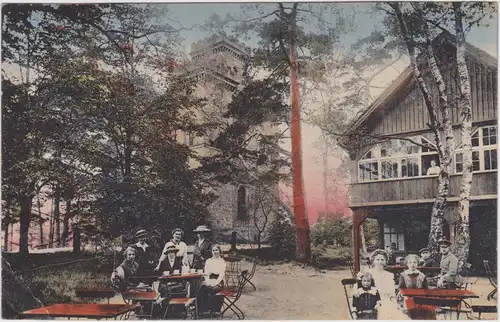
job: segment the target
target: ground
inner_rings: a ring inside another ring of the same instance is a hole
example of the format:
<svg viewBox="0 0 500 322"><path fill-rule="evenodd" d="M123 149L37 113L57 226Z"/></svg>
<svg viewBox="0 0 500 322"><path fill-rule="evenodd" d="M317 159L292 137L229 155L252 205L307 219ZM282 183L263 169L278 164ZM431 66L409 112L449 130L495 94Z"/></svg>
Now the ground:
<svg viewBox="0 0 500 322"><path fill-rule="evenodd" d="M249 285L245 287L244 293L236 304L244 311L246 320L350 320L344 292L341 282L342 279L351 277L349 270L337 270L319 271L313 268L291 263L264 266L258 266L252 281L256 287L256 291ZM472 291L481 298L472 300L472 305L495 305L496 301L487 302L486 297L492 288L486 278L479 278L472 286ZM484 314L481 319L497 319L495 314ZM112 303L123 303L121 297L119 296L112 299ZM236 319L229 311L225 319ZM461 315L461 319L466 319L466 315ZM352 290L348 288L348 293Z"/></svg>

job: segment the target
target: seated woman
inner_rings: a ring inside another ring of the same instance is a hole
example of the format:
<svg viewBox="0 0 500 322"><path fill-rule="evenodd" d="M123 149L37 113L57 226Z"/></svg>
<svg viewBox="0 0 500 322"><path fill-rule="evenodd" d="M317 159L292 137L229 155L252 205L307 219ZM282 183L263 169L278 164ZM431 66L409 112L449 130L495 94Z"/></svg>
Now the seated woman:
<svg viewBox="0 0 500 322"><path fill-rule="evenodd" d="M224 260L221 256L221 247L217 244L212 246L212 257L206 260L204 269L205 279L198 294L199 303L200 307L199 308L200 312L210 311L212 313L220 312L223 304L223 297L215 295L222 290L224 283L226 264Z"/></svg>
<svg viewBox="0 0 500 322"><path fill-rule="evenodd" d="M179 250L177 246L173 245L169 245L165 250L164 255L166 255L166 259L162 262L160 266L161 272L168 272L169 276L173 274L176 269L180 273L182 269L182 258L176 256ZM160 285L158 291L161 295L161 296L167 298L169 293L173 297L185 297L185 281L183 282L167 282L165 286L165 284Z"/></svg>
<svg viewBox="0 0 500 322"><path fill-rule="evenodd" d="M136 250L132 247L128 247L124 252L125 259L113 272L111 276L111 281L113 286L117 291L122 292L127 290L132 289L138 286L137 284L130 281L129 278L137 274L139 268L139 264L135 260L136 254Z"/></svg>

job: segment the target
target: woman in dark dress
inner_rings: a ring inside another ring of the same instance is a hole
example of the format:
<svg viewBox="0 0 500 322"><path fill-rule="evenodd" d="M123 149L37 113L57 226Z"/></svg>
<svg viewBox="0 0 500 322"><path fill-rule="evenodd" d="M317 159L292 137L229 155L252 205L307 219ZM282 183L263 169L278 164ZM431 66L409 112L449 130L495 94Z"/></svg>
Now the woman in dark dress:
<svg viewBox="0 0 500 322"><path fill-rule="evenodd" d="M139 265L139 269L138 276L149 276L154 275L155 259L154 248L146 243L147 237L147 232L141 229L137 231L135 236L137 241L137 243L133 245L136 250L136 260Z"/></svg>
<svg viewBox="0 0 500 322"><path fill-rule="evenodd" d="M114 288L120 292L122 292L137 287L136 283L131 282L130 279L131 276L136 276L139 268L139 264L135 261L136 253L136 249L132 247L128 247L124 252L125 259L113 272L111 276L111 281Z"/></svg>
<svg viewBox="0 0 500 322"><path fill-rule="evenodd" d="M209 228L204 225L197 227L193 232L197 233L198 239L194 244L193 263L192 268L197 270L204 269L205 263L207 259L212 257L212 244L207 238L211 231Z"/></svg>
<svg viewBox="0 0 500 322"><path fill-rule="evenodd" d="M182 269L182 259L176 256L179 250L175 245L171 245L166 248L164 255L166 255L166 259L161 263L161 271L165 276L168 272L168 275L172 275L176 269L180 273ZM180 282L176 281L174 282L170 281L165 284L161 284L158 290L161 296L165 298L169 296L175 298L181 297L185 297L186 287L187 282L185 281Z"/></svg>

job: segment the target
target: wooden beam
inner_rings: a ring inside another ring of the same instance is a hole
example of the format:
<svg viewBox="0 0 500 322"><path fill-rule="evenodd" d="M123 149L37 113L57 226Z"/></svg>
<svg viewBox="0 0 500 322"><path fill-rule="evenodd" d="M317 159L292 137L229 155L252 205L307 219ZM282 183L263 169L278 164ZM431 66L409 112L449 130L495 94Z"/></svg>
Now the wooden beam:
<svg viewBox="0 0 500 322"><path fill-rule="evenodd" d="M401 200L385 201L369 202L349 205L350 209L351 208L372 207L377 206L404 205L415 204L422 204L433 203L436 199L416 199L414 200ZM471 196L469 200L487 200L496 199L499 197L496 195L480 195L478 196ZM449 197L446 202L458 202L460 198L458 197Z"/></svg>

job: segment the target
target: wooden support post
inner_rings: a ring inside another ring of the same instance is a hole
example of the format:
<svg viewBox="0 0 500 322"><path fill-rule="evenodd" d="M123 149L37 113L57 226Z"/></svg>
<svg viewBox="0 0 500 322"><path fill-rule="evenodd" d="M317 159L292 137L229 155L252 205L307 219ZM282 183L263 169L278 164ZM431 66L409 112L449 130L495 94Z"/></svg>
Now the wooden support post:
<svg viewBox="0 0 500 322"><path fill-rule="evenodd" d="M360 236L360 227L369 214L365 209L357 209L353 211L353 245L354 249L353 251L355 272L360 272L360 247L361 243Z"/></svg>

